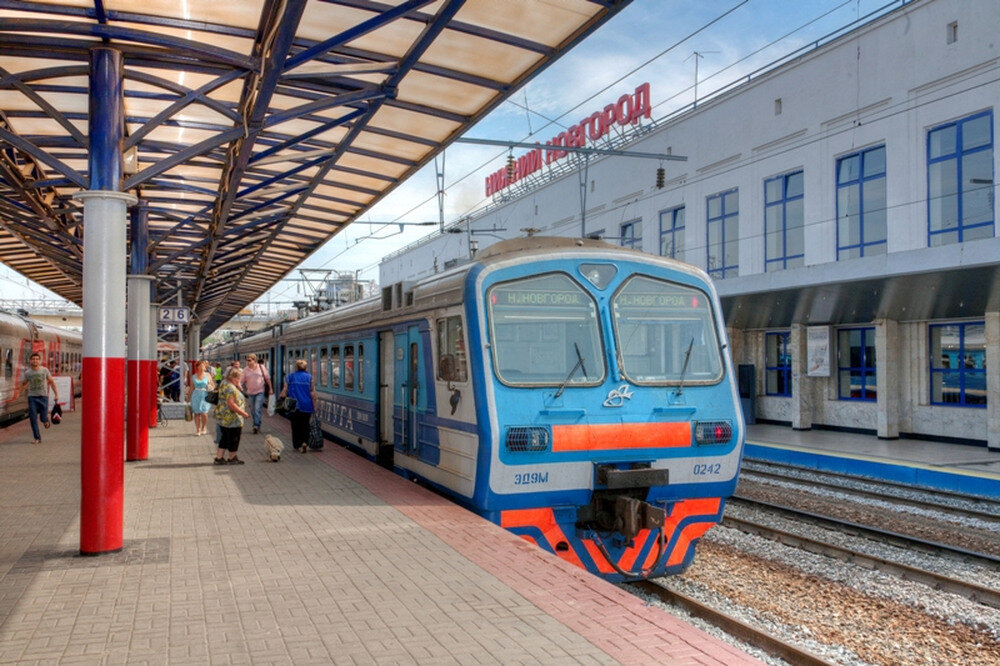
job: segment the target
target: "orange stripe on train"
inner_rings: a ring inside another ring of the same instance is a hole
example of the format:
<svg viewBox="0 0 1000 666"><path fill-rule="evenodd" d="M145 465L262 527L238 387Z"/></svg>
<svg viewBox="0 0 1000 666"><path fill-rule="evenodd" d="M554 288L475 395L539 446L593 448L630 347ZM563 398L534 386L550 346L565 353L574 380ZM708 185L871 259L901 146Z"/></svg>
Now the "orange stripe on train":
<svg viewBox="0 0 1000 666"><path fill-rule="evenodd" d="M553 510L549 508L509 510L501 511L500 526L506 529L522 527L535 527L542 533L554 551L555 545L562 541L569 545L569 541L555 519ZM575 566L586 569L576 553L571 549L564 551L556 551L556 555ZM524 539L537 545L536 539L527 535L519 535Z"/></svg>
<svg viewBox="0 0 1000 666"><path fill-rule="evenodd" d="M624 423L569 425L556 425L552 427L553 435L552 448L553 452L602 450L609 449L677 447L691 446L692 440L690 422L672 422L670 423Z"/></svg>

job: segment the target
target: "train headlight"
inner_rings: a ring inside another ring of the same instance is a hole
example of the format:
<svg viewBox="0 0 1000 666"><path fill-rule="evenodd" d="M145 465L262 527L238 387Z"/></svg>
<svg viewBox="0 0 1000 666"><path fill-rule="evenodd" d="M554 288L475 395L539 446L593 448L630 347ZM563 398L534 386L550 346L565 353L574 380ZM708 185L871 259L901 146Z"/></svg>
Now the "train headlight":
<svg viewBox="0 0 1000 666"><path fill-rule="evenodd" d="M695 423L694 433L695 443L699 445L704 445L728 443L732 437L732 425L730 421L701 421Z"/></svg>
<svg viewBox="0 0 1000 666"><path fill-rule="evenodd" d="M508 451L513 452L544 451L549 450L551 439L549 430L545 427L510 427L507 432L506 439L506 447Z"/></svg>

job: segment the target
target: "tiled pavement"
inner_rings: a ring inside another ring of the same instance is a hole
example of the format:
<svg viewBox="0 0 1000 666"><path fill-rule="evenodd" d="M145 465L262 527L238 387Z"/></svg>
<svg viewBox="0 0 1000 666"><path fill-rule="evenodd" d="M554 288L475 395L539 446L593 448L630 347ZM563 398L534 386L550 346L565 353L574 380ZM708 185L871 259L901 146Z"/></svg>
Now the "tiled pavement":
<svg viewBox="0 0 1000 666"><path fill-rule="evenodd" d="M729 664L758 662L732 648L436 496L329 443L322 454L286 452L279 464L264 463L263 436L244 433L240 454L246 466L212 466L214 446L207 437L191 436L192 424L175 421L151 432L149 460L126 464L125 546L119 554L79 557L79 412L43 433L44 444L33 446L26 421L0 431L0 663L259 664L534 664L538 663ZM287 422L275 417L264 426L288 443Z"/></svg>

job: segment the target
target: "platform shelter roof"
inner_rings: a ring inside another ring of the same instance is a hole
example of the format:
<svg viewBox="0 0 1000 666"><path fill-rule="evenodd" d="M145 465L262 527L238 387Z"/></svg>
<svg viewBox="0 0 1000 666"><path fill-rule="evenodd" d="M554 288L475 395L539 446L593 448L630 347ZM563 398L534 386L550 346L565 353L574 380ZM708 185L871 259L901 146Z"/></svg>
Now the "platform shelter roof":
<svg viewBox="0 0 1000 666"><path fill-rule="evenodd" d="M124 54L124 189L145 203L149 228L149 273L157 277L156 301L176 303L178 291L208 333L223 324L448 145L534 75L630 3L625 0L0 0L0 261L77 304L82 300L83 212L73 194L88 187L88 61L91 48L109 45Z"/></svg>

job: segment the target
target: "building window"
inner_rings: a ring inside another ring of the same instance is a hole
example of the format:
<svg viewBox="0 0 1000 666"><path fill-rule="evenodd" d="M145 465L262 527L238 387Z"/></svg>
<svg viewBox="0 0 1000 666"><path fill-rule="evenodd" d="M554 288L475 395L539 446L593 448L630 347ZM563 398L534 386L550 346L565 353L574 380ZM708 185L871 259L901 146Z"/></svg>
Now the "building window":
<svg viewBox="0 0 1000 666"><path fill-rule="evenodd" d="M660 255L683 261L685 244L685 207L681 206L660 213Z"/></svg>
<svg viewBox="0 0 1000 666"><path fill-rule="evenodd" d="M771 271L804 266L804 198L803 171L799 171L766 180L764 184L765 202L765 253L766 257L765 270Z"/></svg>
<svg viewBox="0 0 1000 666"><path fill-rule="evenodd" d="M637 219L621 224L620 229L620 242L621 246L639 250L642 248L642 238L641 219Z"/></svg>
<svg viewBox="0 0 1000 666"><path fill-rule="evenodd" d="M737 188L729 191L707 197L707 266L709 274L713 277L721 279L738 275L739 205Z"/></svg>
<svg viewBox="0 0 1000 666"><path fill-rule="evenodd" d="M958 121L939 126L929 131L927 143L928 159L928 206L929 246L938 246L994 236L993 207L993 152L992 111L987 111Z"/></svg>
<svg viewBox="0 0 1000 666"><path fill-rule="evenodd" d="M838 397L842 400L856 400L875 401L877 397L877 369L875 345L875 328L838 329Z"/></svg>
<svg viewBox="0 0 1000 666"><path fill-rule="evenodd" d="M837 260L886 253L886 151L883 145L845 156L837 160Z"/></svg>
<svg viewBox="0 0 1000 666"><path fill-rule="evenodd" d="M932 404L955 406L986 407L987 403L986 380L986 361L985 326L983 321L957 324L930 325L930 379L931 391L930 400Z"/></svg>
<svg viewBox="0 0 1000 666"><path fill-rule="evenodd" d="M947 25L946 38L946 44L952 44L958 41L958 22L952 22Z"/></svg>
<svg viewBox="0 0 1000 666"><path fill-rule="evenodd" d="M791 373L791 355L789 349L789 333L785 332L765 333L766 358L765 375L766 384L765 391L766 395L787 396L792 396Z"/></svg>

